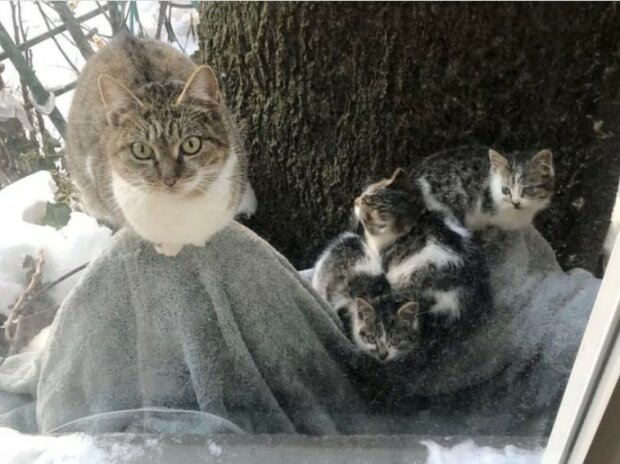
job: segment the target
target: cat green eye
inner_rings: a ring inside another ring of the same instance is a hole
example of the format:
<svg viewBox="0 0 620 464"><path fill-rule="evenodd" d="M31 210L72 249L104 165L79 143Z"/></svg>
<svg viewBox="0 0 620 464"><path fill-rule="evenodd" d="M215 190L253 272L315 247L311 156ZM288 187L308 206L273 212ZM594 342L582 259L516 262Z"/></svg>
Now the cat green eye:
<svg viewBox="0 0 620 464"><path fill-rule="evenodd" d="M191 136L182 141L181 148L184 154L188 155L192 155L197 153L201 149L202 142L200 138L196 136Z"/></svg>
<svg viewBox="0 0 620 464"><path fill-rule="evenodd" d="M149 159L153 156L153 150L148 144L141 142L134 142L131 146L131 151L134 157L140 160L144 160Z"/></svg>

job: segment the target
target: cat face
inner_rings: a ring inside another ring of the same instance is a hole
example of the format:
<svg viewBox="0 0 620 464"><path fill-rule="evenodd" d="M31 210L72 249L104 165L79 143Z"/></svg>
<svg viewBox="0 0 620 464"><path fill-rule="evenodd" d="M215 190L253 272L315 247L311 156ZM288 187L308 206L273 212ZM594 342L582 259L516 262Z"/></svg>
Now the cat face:
<svg viewBox="0 0 620 464"><path fill-rule="evenodd" d="M546 207L552 197L554 182L554 169L552 152L548 150L542 150L532 156L520 153L504 156L493 150L489 150L491 185L491 193L498 210L528 210L534 213Z"/></svg>
<svg viewBox="0 0 620 464"><path fill-rule="evenodd" d="M414 350L417 344L419 331L418 316L418 302L409 302L402 305L395 310L393 301L374 299L372 304L361 298L357 298L351 315L353 339L356 345L363 351L383 362L394 360Z"/></svg>
<svg viewBox="0 0 620 464"><path fill-rule="evenodd" d="M131 185L150 191L184 195L206 191L219 174L229 154L229 139L221 110L217 82L211 68L203 65L194 72L185 85L179 82L159 83L150 83L138 89L135 94L113 78L106 75L99 76L100 95L105 107L110 130L107 142L107 149L113 172Z"/></svg>
<svg viewBox="0 0 620 464"><path fill-rule="evenodd" d="M367 235L379 243L386 244L409 231L416 215L422 208L421 201L410 181L406 172L399 168L394 173L391 178L382 180L367 187L361 195L354 200L354 212L357 218L362 224Z"/></svg>

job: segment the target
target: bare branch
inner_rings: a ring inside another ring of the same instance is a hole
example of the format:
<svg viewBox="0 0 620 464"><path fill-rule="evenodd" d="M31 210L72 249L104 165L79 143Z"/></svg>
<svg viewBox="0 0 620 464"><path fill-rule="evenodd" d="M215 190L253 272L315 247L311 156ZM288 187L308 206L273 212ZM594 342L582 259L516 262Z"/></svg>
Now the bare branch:
<svg viewBox="0 0 620 464"><path fill-rule="evenodd" d="M35 37L18 45L18 49L22 51L32 47L68 29L64 24L55 28L50 31ZM81 23L99 15L103 11L111 7L109 4L115 2L108 2L108 4L102 7L89 12L77 18L76 21ZM5 51L0 54L0 61L1 61L9 57Z"/></svg>
<svg viewBox="0 0 620 464"><path fill-rule="evenodd" d="M26 96L26 87L30 89L38 104L44 105L49 96L49 92L46 90L38 79L26 60L10 37L4 26L0 22L0 45L10 59L26 86L23 87L23 92ZM64 136L66 129L66 123L63 116L56 107L49 115L52 122L62 136Z"/></svg>
<svg viewBox="0 0 620 464"><path fill-rule="evenodd" d="M159 5L159 11L158 16L157 27L155 37L156 40L160 40L161 36L161 32L165 17L168 4L168 2L166 1L161 1Z"/></svg>
<svg viewBox="0 0 620 464"><path fill-rule="evenodd" d="M81 54L86 59L90 58L94 53L93 49L83 33L79 22L78 22L69 8L66 2L62 1L55 1L51 3L69 32Z"/></svg>
<svg viewBox="0 0 620 464"><path fill-rule="evenodd" d="M72 67L76 74L80 74L78 69L69 57L65 52L63 48L59 43L55 36L52 36L51 38L62 55L65 59L68 64ZM51 21L45 13L41 7L40 2L36 1L36 5L47 27L48 31L52 31L52 26Z"/></svg>
<svg viewBox="0 0 620 464"><path fill-rule="evenodd" d="M18 297L12 308L5 325L5 338L10 341L14 338L17 326L19 316L21 315L25 303L34 291L36 289L41 285L42 277L42 269L45 262L45 254L43 249L40 249L37 255L34 272L29 283L22 293Z"/></svg>

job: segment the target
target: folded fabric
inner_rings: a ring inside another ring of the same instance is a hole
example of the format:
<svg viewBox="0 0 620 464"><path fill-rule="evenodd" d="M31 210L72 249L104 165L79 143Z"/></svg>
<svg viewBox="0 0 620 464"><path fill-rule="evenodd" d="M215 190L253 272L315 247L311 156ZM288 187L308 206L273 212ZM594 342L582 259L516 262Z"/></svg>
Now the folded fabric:
<svg viewBox="0 0 620 464"><path fill-rule="evenodd" d="M550 247L535 229L511 233L490 232L483 237L489 261L497 306L492 320L472 333L467 339L446 348L435 365L381 364L357 351L343 333L339 321L292 266L263 240L236 222L212 238L205 247L186 247L174 258L158 255L150 245L128 231L119 232L106 252L91 265L60 309L53 324L48 344L42 352L11 356L0 365L0 425L31 432L71 431L104 432L213 433L222 432L335 434L370 433L539 433L549 429L600 282L583 270L563 273Z"/></svg>

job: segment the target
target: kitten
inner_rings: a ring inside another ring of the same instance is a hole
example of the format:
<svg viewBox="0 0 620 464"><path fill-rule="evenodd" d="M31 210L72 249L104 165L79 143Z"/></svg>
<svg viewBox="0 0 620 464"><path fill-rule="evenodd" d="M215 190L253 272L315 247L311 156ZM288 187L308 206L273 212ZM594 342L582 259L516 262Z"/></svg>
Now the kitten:
<svg viewBox="0 0 620 464"><path fill-rule="evenodd" d="M393 290L405 297L415 297L420 303L420 313L429 325L452 326L453 322L465 318L471 322L489 311L492 305L489 283L489 273L482 252L472 239L470 232L446 214L425 208L422 195L410 181L405 171L398 168L391 178L372 184L356 199L354 211L364 228L365 239L371 249L376 250L381 256L387 279Z"/></svg>
<svg viewBox="0 0 620 464"><path fill-rule="evenodd" d="M542 150L535 153L516 152L503 155L494 150L477 147L464 146L438 152L425 159L413 170L412 177L423 192L426 204L429 209L453 213L456 219L472 230L479 230L491 225L504 229L518 229L529 225L537 213L548 206L552 196L555 176L552 151Z"/></svg>
<svg viewBox="0 0 620 464"><path fill-rule="evenodd" d="M359 349L382 361L391 361L413 351L417 344L417 312L418 306L415 301L402 302L394 296L381 267L379 256L366 245L360 236L352 233L344 233L335 239L317 261L312 282L313 287L331 306L343 321L349 336Z"/></svg>
<svg viewBox="0 0 620 464"><path fill-rule="evenodd" d="M123 38L103 48L87 62L79 79L70 111L68 123L67 157L71 174L80 191L86 209L98 218L117 226L130 225L141 237L154 244L158 252L174 257L185 244L203 246L208 239L232 221L240 206L247 211L255 207L252 190L247 181L247 157L242 147L237 128L222 99L213 70L207 66L196 67L189 58L169 45L157 41Z"/></svg>

